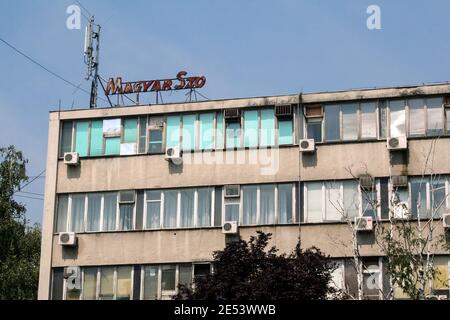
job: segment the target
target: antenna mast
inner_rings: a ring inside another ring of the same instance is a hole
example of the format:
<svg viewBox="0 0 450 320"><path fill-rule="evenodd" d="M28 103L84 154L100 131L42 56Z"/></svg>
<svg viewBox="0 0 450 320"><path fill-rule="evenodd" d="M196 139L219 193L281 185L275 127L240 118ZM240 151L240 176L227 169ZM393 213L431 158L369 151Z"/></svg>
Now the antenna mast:
<svg viewBox="0 0 450 320"><path fill-rule="evenodd" d="M84 52L84 57L87 68L85 79L88 80L92 79L91 89L90 104L90 108L97 108L97 98L98 82L99 78L98 74L99 58L100 36L100 32L101 26L94 23L94 15L90 19L85 31ZM94 46L94 40L95 42L95 49Z"/></svg>

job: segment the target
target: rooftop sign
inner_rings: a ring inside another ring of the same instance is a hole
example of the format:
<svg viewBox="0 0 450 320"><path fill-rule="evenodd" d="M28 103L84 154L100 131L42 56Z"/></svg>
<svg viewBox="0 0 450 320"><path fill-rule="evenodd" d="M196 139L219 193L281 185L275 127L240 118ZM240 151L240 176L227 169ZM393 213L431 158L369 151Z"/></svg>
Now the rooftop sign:
<svg viewBox="0 0 450 320"><path fill-rule="evenodd" d="M193 89L202 88L206 82L206 76L200 76L186 77L187 73L186 71L181 71L177 73L176 78L172 79L154 80L148 80L132 82L122 82L122 77L112 78L109 79L105 90L105 95L128 94L146 92L155 92L164 91Z"/></svg>

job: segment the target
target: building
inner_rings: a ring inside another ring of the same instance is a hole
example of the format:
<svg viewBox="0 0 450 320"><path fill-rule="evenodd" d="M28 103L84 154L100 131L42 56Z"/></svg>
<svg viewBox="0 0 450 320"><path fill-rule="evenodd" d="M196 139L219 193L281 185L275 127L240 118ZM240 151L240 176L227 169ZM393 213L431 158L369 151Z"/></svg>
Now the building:
<svg viewBox="0 0 450 320"><path fill-rule="evenodd" d="M273 233L272 242L283 251L292 251L300 235L304 247L315 246L335 258L340 267L335 271L335 284L356 293L356 273L350 266L352 233L335 204L341 202L348 217L372 217L381 222L388 219L394 188L399 199L409 206L412 218L436 212L438 233L443 234L444 228L441 217L449 210L450 153L450 83L417 86L316 93L185 103L50 112L48 150L39 291L39 299L165 299L175 293L177 283L189 283L192 278L209 272L213 251L222 249L231 235L223 234L223 221L238 221L238 233L246 240L258 230ZM379 248L370 236L358 245L367 271L363 277L375 279L383 289L389 285ZM434 259L443 279L448 279L449 255L440 250ZM374 209L360 191L368 176L374 184L369 194L381 204ZM432 283L433 293L449 295L449 286L447 281ZM60 232L75 232L77 242L75 247L58 244L61 240L70 243L70 234L65 235L66 239L59 239ZM63 159L65 152L77 152L80 159L76 166ZM432 171L423 169L429 149L434 144ZM365 286L365 294L372 298L383 298L379 289ZM168 162L166 148L172 148L175 157ZM177 146L183 150L181 165L176 157ZM415 205L419 195L422 201L420 208Z"/></svg>

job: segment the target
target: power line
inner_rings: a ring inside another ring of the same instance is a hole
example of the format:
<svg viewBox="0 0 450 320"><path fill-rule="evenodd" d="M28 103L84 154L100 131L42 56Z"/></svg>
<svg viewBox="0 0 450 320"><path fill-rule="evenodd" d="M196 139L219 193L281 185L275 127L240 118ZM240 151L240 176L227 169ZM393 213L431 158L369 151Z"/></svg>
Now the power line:
<svg viewBox="0 0 450 320"><path fill-rule="evenodd" d="M44 196L44 194L31 192L19 191L18 192L18 193L22 193L32 195L40 196Z"/></svg>
<svg viewBox="0 0 450 320"><path fill-rule="evenodd" d="M18 195L17 194L14 196L19 197L30 199L39 200L43 201L45 199L41 198L33 197L30 196Z"/></svg>
<svg viewBox="0 0 450 320"><path fill-rule="evenodd" d="M80 1L76 0L75 1L82 9L86 11L87 14L91 17L92 15L85 7Z"/></svg>
<svg viewBox="0 0 450 320"><path fill-rule="evenodd" d="M17 193L18 192L22 192L20 191L29 185L45 173L46 170L44 169L39 175L34 178L23 185L21 186L19 186L18 190L16 190L13 194Z"/></svg>
<svg viewBox="0 0 450 320"><path fill-rule="evenodd" d="M52 71L21 51L11 44L5 40L0 37L0 41L2 42L12 49L17 53L24 57L33 63L49 73L55 77L75 88L80 90L90 95L90 92L82 88L81 88L72 82L64 78L56 73ZM107 102L104 98L99 98L102 100L106 102Z"/></svg>

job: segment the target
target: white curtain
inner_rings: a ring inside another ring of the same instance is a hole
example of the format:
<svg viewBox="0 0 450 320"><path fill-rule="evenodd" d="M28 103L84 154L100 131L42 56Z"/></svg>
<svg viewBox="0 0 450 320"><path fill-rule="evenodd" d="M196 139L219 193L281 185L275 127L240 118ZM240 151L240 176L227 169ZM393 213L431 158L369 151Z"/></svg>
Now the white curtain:
<svg viewBox="0 0 450 320"><path fill-rule="evenodd" d="M104 194L104 202L103 223L103 230L115 230L116 228L116 223L117 201L117 194L115 193Z"/></svg>
<svg viewBox="0 0 450 320"><path fill-rule="evenodd" d="M181 227L193 227L194 207L194 198L195 190L193 189L183 189L180 191L181 195Z"/></svg>
<svg viewBox="0 0 450 320"><path fill-rule="evenodd" d="M101 202L102 196L103 195L94 193L92 194L88 194L88 202L87 223L87 231L99 231L100 229L100 220Z"/></svg>
<svg viewBox="0 0 450 320"><path fill-rule="evenodd" d="M210 226L211 224L211 216L212 194L212 188L202 188L198 189L198 223L197 221L198 226Z"/></svg>
<svg viewBox="0 0 450 320"><path fill-rule="evenodd" d="M85 195L83 194L76 194L72 195L71 217L71 231L76 232L81 232L85 231L84 228L84 222L85 200Z"/></svg>
<svg viewBox="0 0 450 320"><path fill-rule="evenodd" d="M274 197L275 187L274 185L261 185L260 190L260 220L259 224L273 224L275 219L275 201Z"/></svg>
<svg viewBox="0 0 450 320"><path fill-rule="evenodd" d="M167 228L172 228L176 227L177 204L178 200L178 191L169 190L164 192L164 227Z"/></svg>
<svg viewBox="0 0 450 320"><path fill-rule="evenodd" d="M243 224L246 225L250 225L255 224L258 222L256 221L257 215L257 187L255 186L244 186L243 189Z"/></svg>
<svg viewBox="0 0 450 320"><path fill-rule="evenodd" d="M310 183L306 183L305 185L307 189L307 222L320 222L323 220L322 213L322 182L312 182Z"/></svg>
<svg viewBox="0 0 450 320"><path fill-rule="evenodd" d="M278 209L279 213L278 222L282 224L292 223L292 184L282 184L278 186Z"/></svg>

